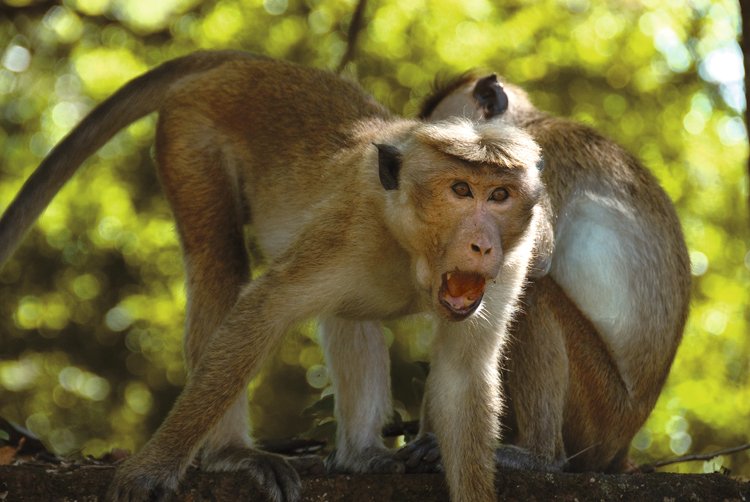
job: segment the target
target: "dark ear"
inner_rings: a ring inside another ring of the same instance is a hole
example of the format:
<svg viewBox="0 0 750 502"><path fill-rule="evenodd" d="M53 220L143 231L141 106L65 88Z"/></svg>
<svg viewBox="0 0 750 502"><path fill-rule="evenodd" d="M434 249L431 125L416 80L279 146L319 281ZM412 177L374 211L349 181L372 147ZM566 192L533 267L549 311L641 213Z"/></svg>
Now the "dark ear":
<svg viewBox="0 0 750 502"><path fill-rule="evenodd" d="M541 172L544 170L545 166L545 160L543 155L540 155L540 157L536 164L536 167L539 172Z"/></svg>
<svg viewBox="0 0 750 502"><path fill-rule="evenodd" d="M489 119L502 114L507 110L509 102L508 97L499 81L494 73L477 81L472 95L483 112L484 118Z"/></svg>
<svg viewBox="0 0 750 502"><path fill-rule="evenodd" d="M379 176L381 183L385 190L393 190L398 188L398 176L401 165L402 157L400 152L396 147L385 144L374 144L378 150Z"/></svg>

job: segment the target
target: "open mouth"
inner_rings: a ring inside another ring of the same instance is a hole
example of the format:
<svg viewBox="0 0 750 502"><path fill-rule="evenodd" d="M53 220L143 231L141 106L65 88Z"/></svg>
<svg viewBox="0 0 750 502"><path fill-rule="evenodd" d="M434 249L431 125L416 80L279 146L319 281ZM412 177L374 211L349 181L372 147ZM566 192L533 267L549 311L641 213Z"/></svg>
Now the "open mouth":
<svg viewBox="0 0 750 502"><path fill-rule="evenodd" d="M478 307L481 303L485 288L485 278L480 274L473 272L454 271L442 274L442 281L439 293L439 298L440 302L448 311L454 320L461 320L472 314Z"/></svg>

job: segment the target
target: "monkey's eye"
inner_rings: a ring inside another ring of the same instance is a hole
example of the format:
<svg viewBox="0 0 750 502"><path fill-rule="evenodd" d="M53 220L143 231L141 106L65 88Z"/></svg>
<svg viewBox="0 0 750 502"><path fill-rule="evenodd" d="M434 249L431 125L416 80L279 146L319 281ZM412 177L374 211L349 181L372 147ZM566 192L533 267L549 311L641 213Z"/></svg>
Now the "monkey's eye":
<svg viewBox="0 0 750 502"><path fill-rule="evenodd" d="M457 182L451 187L454 192L460 197L472 197L472 193L469 185L465 182Z"/></svg>
<svg viewBox="0 0 750 502"><path fill-rule="evenodd" d="M494 190L490 196L489 200L497 202L501 202L506 200L509 196L508 190L502 187L499 187Z"/></svg>

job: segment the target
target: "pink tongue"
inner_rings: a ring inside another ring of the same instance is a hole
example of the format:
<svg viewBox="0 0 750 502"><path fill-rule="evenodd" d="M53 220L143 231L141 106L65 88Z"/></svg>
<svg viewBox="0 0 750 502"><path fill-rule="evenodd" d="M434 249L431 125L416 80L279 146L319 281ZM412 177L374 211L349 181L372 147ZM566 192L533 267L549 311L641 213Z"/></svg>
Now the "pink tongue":
<svg viewBox="0 0 750 502"><path fill-rule="evenodd" d="M484 293L485 281L483 277L475 273L459 272L452 272L446 274L444 281L445 285L443 296L444 301L450 305L454 310L464 310L474 304L479 297Z"/></svg>

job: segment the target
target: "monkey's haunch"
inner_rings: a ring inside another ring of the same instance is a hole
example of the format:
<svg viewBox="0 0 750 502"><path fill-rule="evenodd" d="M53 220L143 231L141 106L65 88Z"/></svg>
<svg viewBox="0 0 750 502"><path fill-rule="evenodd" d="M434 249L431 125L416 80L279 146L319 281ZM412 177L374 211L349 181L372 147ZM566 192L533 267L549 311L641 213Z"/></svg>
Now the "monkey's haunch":
<svg viewBox="0 0 750 502"><path fill-rule="evenodd" d="M467 316L473 312L480 304L484 293L485 285L485 278L481 275L474 272L455 271L443 274L443 279L440 294L441 303L450 309L454 315L462 318Z"/></svg>

